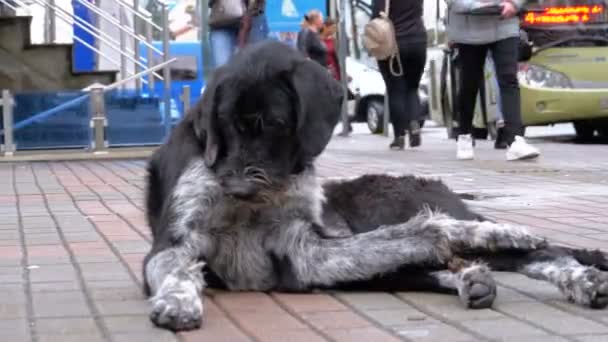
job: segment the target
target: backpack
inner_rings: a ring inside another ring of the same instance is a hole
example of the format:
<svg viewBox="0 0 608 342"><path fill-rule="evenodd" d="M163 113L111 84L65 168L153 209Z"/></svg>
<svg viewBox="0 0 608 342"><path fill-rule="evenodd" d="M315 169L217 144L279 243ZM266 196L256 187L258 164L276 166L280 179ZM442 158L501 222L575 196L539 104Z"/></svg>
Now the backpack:
<svg viewBox="0 0 608 342"><path fill-rule="evenodd" d="M380 16L369 21L364 27L363 40L363 44L370 55L378 60L384 60L389 59L390 71L395 76L399 76L403 75L403 70L399 56L399 53L394 26L392 22L389 18L390 8L390 0L385 0L385 10L380 12ZM396 72L393 68L394 60L397 59L399 70Z"/></svg>

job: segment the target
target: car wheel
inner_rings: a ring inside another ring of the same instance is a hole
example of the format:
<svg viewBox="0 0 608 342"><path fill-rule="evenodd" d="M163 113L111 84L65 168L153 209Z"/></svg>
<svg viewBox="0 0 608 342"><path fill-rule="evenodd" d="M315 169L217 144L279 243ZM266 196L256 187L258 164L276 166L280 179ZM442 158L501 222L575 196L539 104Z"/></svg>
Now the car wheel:
<svg viewBox="0 0 608 342"><path fill-rule="evenodd" d="M368 100L366 108L366 121L369 129L372 134L379 134L383 133L384 119L384 108L383 103L377 100Z"/></svg>
<svg viewBox="0 0 608 342"><path fill-rule="evenodd" d="M595 131L594 124L593 126L592 122L586 121L575 121L573 123L575 130L576 134L579 139L588 140L593 138Z"/></svg>

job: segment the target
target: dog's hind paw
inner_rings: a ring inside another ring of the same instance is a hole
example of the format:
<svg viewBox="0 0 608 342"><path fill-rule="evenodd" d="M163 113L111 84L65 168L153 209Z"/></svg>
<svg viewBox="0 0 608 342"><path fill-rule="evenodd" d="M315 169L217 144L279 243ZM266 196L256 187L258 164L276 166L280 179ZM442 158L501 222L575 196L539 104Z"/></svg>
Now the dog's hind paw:
<svg viewBox="0 0 608 342"><path fill-rule="evenodd" d="M458 288L458 292L460 299L467 308L478 309L488 308L492 306L497 294L496 284L489 269L484 265L474 264L459 271L460 282Z"/></svg>
<svg viewBox="0 0 608 342"><path fill-rule="evenodd" d="M569 300L582 305L597 309L602 309L608 307L608 272L603 272L593 267L588 267L578 276L574 276L572 282L563 284L564 288L560 288L566 295Z"/></svg>
<svg viewBox="0 0 608 342"><path fill-rule="evenodd" d="M190 291L181 291L181 289L176 289L152 298L151 297L152 309L150 316L151 321L157 326L175 331L180 331L191 330L200 328L202 322L203 308L202 299L197 294Z"/></svg>

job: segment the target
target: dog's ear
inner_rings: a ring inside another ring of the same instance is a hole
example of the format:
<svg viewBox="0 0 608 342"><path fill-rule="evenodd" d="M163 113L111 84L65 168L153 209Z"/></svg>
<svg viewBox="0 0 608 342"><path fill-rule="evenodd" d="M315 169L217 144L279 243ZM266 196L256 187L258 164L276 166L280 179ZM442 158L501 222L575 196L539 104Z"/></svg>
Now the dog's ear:
<svg viewBox="0 0 608 342"><path fill-rule="evenodd" d="M210 78L204 90L202 97L197 106L193 119L193 127L197 138L204 143L205 148L204 155L204 162L207 167L212 167L215 163L218 157L221 146L221 136L218 128L217 119L218 111L217 113L221 81L223 72L223 68L218 68Z"/></svg>
<svg viewBox="0 0 608 342"><path fill-rule="evenodd" d="M328 71L317 63L307 60L297 62L291 76L292 84L297 96L298 102L297 128L296 135L304 154L309 157L316 157L323 151L330 140L341 113L341 107L344 96L341 84L330 76Z"/></svg>

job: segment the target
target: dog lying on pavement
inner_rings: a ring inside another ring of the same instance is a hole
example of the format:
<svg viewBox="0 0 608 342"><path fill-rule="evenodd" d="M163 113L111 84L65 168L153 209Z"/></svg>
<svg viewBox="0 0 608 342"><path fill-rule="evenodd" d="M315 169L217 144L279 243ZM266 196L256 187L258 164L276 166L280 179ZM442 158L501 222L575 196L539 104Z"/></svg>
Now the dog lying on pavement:
<svg viewBox="0 0 608 342"><path fill-rule="evenodd" d="M594 308L604 308L608 303L608 262L605 253L553 246L521 226L491 222L468 209L464 202L441 182L406 176L367 175L351 180L320 184L315 174L314 161L326 147L337 123L343 98L341 86L320 66L279 42L263 42L246 48L214 73L201 100L175 129L167 141L153 155L148 165L147 214L153 237L153 245L144 262L145 291L150 297L152 308L150 318L156 325L176 331L200 328L204 311L203 290L207 286L238 290L305 292L313 289L374 290L393 291L416 290L456 293L466 306L473 309L490 307L496 296L496 285L489 270L513 271L553 283L571 301Z"/></svg>

